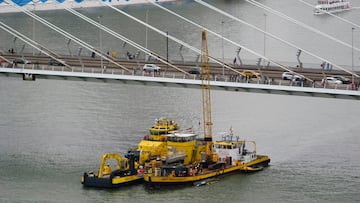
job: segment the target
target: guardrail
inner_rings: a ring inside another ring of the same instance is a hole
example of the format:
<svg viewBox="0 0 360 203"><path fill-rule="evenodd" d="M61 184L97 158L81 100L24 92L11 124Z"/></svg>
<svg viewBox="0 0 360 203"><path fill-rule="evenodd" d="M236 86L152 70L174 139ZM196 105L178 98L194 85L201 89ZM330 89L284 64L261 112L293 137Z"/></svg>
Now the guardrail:
<svg viewBox="0 0 360 203"><path fill-rule="evenodd" d="M186 79L201 80L200 75L192 74L191 76L178 72L171 71L149 72L145 72L140 69L133 69L129 72L122 69L111 68L107 69L105 65L104 69L91 67L92 68L82 67L73 67L69 68L64 66L58 66L38 64L14 64L5 62L1 62L0 66L4 68L20 69L24 70L35 70L52 71L71 72L86 73L120 75L142 76L147 77L156 77L178 79ZM358 85L352 84L337 84L323 83L320 81L315 81L310 83L306 81L298 81L286 80L270 78L250 78L244 77L240 75L217 75L213 74L210 78L215 81L238 83L261 84L265 85L282 86L289 86L317 88L331 89L346 90L357 90L359 89Z"/></svg>

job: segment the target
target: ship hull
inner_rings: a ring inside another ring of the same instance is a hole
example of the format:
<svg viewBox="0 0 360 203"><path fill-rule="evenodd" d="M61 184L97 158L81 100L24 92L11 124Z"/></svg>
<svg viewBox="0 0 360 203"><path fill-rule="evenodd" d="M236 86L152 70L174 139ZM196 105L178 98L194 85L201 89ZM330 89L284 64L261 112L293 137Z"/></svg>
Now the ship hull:
<svg viewBox="0 0 360 203"><path fill-rule="evenodd" d="M132 185L139 184L144 182L142 176L135 175L123 177L113 177L115 178L108 177L100 178L96 176L89 176L86 172L83 176L82 180L82 184L86 187L103 188L117 188Z"/></svg>
<svg viewBox="0 0 360 203"><path fill-rule="evenodd" d="M234 166L229 166L225 168L213 170L204 170L204 173L200 173L196 175L190 176L171 176L173 175L165 176L156 176L152 174L144 174L144 180L147 186L151 188L159 188L169 186L199 186L210 183L217 180L222 177L236 173L245 172L253 172L261 170L269 165L271 159L266 156L259 156L259 158L255 160L245 164L240 163Z"/></svg>

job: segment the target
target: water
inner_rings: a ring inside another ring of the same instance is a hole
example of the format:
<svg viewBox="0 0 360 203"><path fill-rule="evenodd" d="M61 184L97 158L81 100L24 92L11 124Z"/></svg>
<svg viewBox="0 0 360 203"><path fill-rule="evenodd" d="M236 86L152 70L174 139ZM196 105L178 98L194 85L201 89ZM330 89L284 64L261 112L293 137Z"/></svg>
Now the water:
<svg viewBox="0 0 360 203"><path fill-rule="evenodd" d="M261 172L253 174L241 174L228 177L213 185L202 187L190 187L177 190L149 191L141 185L115 190L84 189L80 183L82 172L99 168L101 154L108 152L124 153L128 148L136 145L157 116L176 118L183 128L192 126L196 129L201 117L201 90L191 89L103 83L49 80L39 80L31 82L9 77L1 77L0 86L0 202L149 202L171 202L219 202L223 201L232 202L246 201L255 202L356 202L360 201L358 190L360 186L359 159L360 153L358 131L360 111L358 107L358 101L332 99L216 91L212 91L212 110L214 121L214 132L219 133L227 130L232 126L237 134L244 138L257 140L259 154L268 154L272 159L270 167Z"/></svg>
<svg viewBox="0 0 360 203"><path fill-rule="evenodd" d="M156 191L147 190L141 185L114 190L87 189L82 187L80 180L84 171L98 169L102 153L124 153L130 147L134 147L146 133L156 117L163 116L176 119L183 129L192 126L197 129L202 117L201 108L201 93L199 89L187 89L170 87L75 81L49 80L23 81L19 78L0 76L0 202L225 202L359 202L360 174L359 170L360 142L358 131L360 110L357 101L321 98L218 91L212 90L212 111L215 133L225 132L231 127L235 128L235 133L243 138L257 140L259 154L268 154L271 158L271 166L265 170L254 174L240 174L225 178L217 183L209 186ZM127 9L132 13L145 19L145 10L149 8L149 21L165 28L172 27L171 32L193 42L194 46L200 47L200 33L188 32L178 28L182 23L156 9L141 6ZM82 33L81 37L98 44L98 30L86 25L61 11L41 13L51 21L64 25L66 29L75 33ZM132 24L124 18L119 19L110 9L83 11L96 18L101 11L104 21L134 38L143 38L144 30ZM285 6L278 8L288 13L300 17L308 16L307 21L326 27L325 23L340 23L325 17L316 18L297 2L284 1L263 1L268 4ZM221 27L219 16L188 2L176 9L200 21L204 21L220 31ZM243 1L227 1L218 6L255 21L262 22L264 14ZM35 37L66 53L66 40L37 24ZM1 15L0 19L6 21L16 19L14 26L25 31L31 30L32 21L20 14ZM149 45L163 52L164 44L156 45L162 38L149 31ZM228 35L251 39L250 32L235 33L235 26L224 26ZM221 41L209 37L209 49L220 56ZM290 28L277 30L288 36L293 36L295 41L304 37ZM292 53L272 48L274 56L291 60ZM12 38L0 30L3 47L11 46ZM104 47L120 49L122 42L104 40ZM250 40L246 42L262 50L262 43L255 43L255 37L261 42L262 36L254 34L254 43ZM226 46L225 57L231 58L235 48ZM359 10L338 14L347 17L356 16ZM272 21L269 15L269 26L281 26L282 21ZM347 53L339 51L339 54L332 53L332 57L341 57L345 60ZM340 36L345 32L341 26L336 31L330 30ZM303 44L315 43L310 39ZM105 34L103 39L111 39ZM320 45L321 50L328 47ZM197 30L188 26L190 30Z"/></svg>

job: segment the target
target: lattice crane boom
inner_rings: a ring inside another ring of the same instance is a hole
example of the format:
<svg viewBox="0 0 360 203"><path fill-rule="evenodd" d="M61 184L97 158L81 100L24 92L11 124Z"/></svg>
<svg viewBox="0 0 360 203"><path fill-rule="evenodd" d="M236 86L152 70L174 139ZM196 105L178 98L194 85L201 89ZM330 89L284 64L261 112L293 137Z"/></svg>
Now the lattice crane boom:
<svg viewBox="0 0 360 203"><path fill-rule="evenodd" d="M210 86L210 72L209 59L207 43L206 32L205 30L202 30L202 36L201 57L201 68L202 90L202 104L203 110L204 132L204 137L205 141L212 141L212 127L213 123L212 122L211 111L211 107Z"/></svg>

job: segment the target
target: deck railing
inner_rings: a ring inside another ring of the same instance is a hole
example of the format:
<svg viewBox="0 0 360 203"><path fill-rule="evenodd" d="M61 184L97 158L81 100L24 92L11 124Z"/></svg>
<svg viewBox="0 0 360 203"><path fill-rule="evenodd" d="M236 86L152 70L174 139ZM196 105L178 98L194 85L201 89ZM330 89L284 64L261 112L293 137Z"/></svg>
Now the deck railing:
<svg viewBox="0 0 360 203"><path fill-rule="evenodd" d="M1 67L6 68L19 68L25 70L27 69L32 70L36 70L70 72L78 72L102 74L121 75L143 76L146 77L157 77L179 79L187 79L200 80L199 75L193 74L186 74L179 72L168 71L152 72L145 72L136 68L133 69L129 72L122 69L114 68L105 68L105 69L90 67L92 68L82 67L73 67L69 68L65 66L57 66L37 64L13 64L5 62L2 62ZM358 86L353 84L338 84L322 83L321 81L311 82L311 83L304 81L295 81L278 79L268 78L247 78L240 75L212 75L211 77L213 81L218 81L238 83L242 83L263 84L268 85L291 86L303 87L322 88L330 89L351 90L358 90Z"/></svg>

